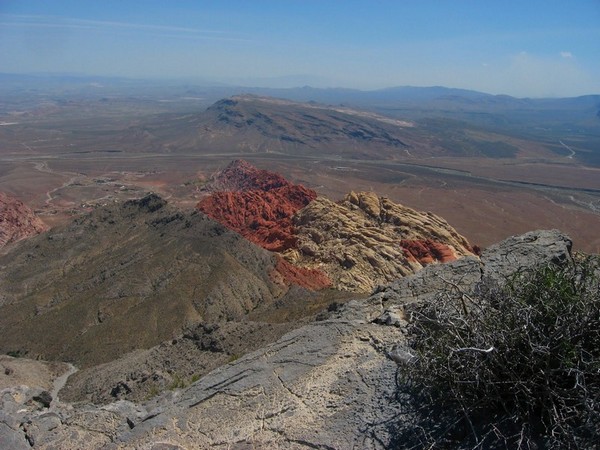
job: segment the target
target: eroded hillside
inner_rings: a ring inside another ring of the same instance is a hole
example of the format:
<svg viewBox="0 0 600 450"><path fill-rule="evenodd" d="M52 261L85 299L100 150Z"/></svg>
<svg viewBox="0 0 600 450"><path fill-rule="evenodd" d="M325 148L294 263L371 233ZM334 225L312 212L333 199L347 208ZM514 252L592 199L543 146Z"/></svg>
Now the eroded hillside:
<svg viewBox="0 0 600 450"><path fill-rule="evenodd" d="M342 201L335 203L322 196L298 212L294 218L297 241L296 248L285 253L289 260L302 267L317 267L325 272L333 281L333 286L339 289L365 292L369 292L378 285L416 272L429 264L452 261L464 256L473 255L473 250L465 238L459 234L443 219L431 213L425 213L397 204L386 198L370 192L351 192Z"/></svg>

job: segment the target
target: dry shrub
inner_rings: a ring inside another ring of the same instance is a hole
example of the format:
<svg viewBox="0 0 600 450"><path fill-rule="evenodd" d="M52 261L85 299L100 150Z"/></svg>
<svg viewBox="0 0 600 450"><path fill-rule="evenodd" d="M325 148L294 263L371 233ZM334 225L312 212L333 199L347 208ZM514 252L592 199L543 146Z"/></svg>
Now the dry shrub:
<svg viewBox="0 0 600 450"><path fill-rule="evenodd" d="M398 384L404 399L408 400L406 413L395 431L395 446L399 448L598 448L600 440L600 288L598 259L588 259L559 266L551 265L532 271L521 271L501 285L490 280L482 282L470 296L453 285L434 303L415 309L409 332L409 350L415 357L398 371Z"/></svg>

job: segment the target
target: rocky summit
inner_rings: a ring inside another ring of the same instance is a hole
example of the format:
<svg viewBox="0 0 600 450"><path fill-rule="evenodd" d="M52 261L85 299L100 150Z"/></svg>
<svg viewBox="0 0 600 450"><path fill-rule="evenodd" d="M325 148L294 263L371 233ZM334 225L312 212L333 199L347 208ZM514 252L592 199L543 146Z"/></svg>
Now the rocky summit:
<svg viewBox="0 0 600 450"><path fill-rule="evenodd" d="M282 335L278 340L210 372L186 386L179 385L161 395L137 402L117 400L103 406L88 404L66 404L41 388L16 384L1 391L0 447L16 449L194 449L215 448L348 449L392 449L395 427L403 417L404 398L397 396L397 372L408 368L402 364L406 339L404 332L413 305L434 300L449 289L458 289L468 295L476 291L483 280L492 279L501 282L517 270L570 259L571 240L557 230L533 232L511 238L483 251L480 257L468 256L443 264L428 265L417 273L379 287L374 293L341 305L337 304L305 325ZM50 373L40 379L60 385L60 380ZM17 373L14 361L3 361L7 371ZM211 340L197 336L209 349ZM189 332L188 340L194 341L195 330Z"/></svg>
<svg viewBox="0 0 600 450"><path fill-rule="evenodd" d="M294 185L277 173L258 168L243 160L234 160L223 169L212 176L203 186L203 190L210 192L219 192L223 191L240 192L255 190L268 192L283 187L291 187L302 188L302 186ZM316 192L304 188L311 200L316 196Z"/></svg>
<svg viewBox="0 0 600 450"><path fill-rule="evenodd" d="M0 191L0 248L10 243L18 241L24 238L38 234L46 229L45 224L37 217L33 211L19 200Z"/></svg>

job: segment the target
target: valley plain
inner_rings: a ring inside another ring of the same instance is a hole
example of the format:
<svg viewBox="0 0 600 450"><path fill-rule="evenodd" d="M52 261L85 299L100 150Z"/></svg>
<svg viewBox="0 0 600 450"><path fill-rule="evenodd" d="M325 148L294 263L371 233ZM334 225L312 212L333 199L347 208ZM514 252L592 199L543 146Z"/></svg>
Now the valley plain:
<svg viewBox="0 0 600 450"><path fill-rule="evenodd" d="M281 90L245 89L253 95L229 96L245 92L240 88L186 88L113 85L100 89L84 86L12 89L0 111L0 190L15 196L34 209L48 226L60 224L96 206L155 192L179 207L192 208L203 195L203 182L234 159L243 158L258 167L274 171L333 199L340 199L350 191L373 191L403 205L441 215L474 244L484 247L510 236L534 229L559 228L573 237L576 250L600 253L600 148L599 97L537 101L438 88L371 92L301 89ZM276 100L271 95L297 100Z"/></svg>

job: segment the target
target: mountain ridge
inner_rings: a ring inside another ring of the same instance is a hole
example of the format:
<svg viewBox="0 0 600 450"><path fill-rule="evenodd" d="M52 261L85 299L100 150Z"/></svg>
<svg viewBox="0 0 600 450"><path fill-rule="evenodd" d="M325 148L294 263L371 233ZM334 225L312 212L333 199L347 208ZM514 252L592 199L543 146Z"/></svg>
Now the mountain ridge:
<svg viewBox="0 0 600 450"><path fill-rule="evenodd" d="M166 201L153 193L142 198L99 208L63 227L57 227L41 235L27 239L0 258L0 347L3 352L75 362L83 367L111 360L136 348L147 348L168 338L187 324L202 321L241 320L254 309L278 302L284 305L301 295L303 290L290 290L291 281L286 278L289 272L278 273L280 264L276 256L258 247L197 211L183 212L169 206ZM121 332L121 338L113 340Z"/></svg>

